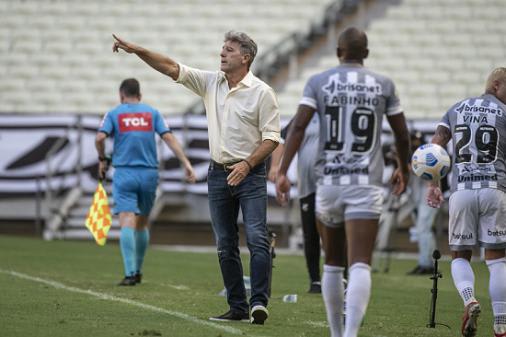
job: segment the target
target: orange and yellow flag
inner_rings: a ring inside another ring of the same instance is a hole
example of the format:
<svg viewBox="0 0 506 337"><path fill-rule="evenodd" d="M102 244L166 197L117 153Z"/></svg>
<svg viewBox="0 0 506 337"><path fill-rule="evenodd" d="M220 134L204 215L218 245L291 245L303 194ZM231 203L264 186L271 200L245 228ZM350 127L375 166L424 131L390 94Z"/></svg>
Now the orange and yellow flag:
<svg viewBox="0 0 506 337"><path fill-rule="evenodd" d="M86 226L90 231L95 239L97 244L101 246L105 245L107 237L108 232L111 226L112 218L108 202L107 194L100 181L94 194L93 201L88 213L86 220Z"/></svg>

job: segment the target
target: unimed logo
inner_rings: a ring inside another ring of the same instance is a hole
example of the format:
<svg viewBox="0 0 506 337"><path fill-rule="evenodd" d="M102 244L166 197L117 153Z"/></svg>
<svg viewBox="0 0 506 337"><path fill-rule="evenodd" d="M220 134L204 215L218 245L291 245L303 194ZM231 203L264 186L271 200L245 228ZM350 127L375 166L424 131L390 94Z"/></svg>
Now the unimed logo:
<svg viewBox="0 0 506 337"><path fill-rule="evenodd" d="M147 112L139 112L137 113L126 113L118 115L118 121L120 132L139 131L153 131L152 122L152 117L151 113Z"/></svg>

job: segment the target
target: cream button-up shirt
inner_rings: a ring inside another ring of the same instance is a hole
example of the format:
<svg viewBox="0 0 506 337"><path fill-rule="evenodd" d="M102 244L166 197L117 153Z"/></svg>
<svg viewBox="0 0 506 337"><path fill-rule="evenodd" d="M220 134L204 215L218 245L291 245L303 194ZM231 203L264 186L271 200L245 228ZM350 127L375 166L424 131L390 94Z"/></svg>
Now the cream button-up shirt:
<svg viewBox="0 0 506 337"><path fill-rule="evenodd" d="M276 96L272 88L249 72L234 88L230 89L224 73L220 71L204 71L179 64L179 76L176 82L181 84L203 98L208 120L209 147L212 160L223 164L235 162L245 159L265 140L280 141L280 123L279 108Z"/></svg>

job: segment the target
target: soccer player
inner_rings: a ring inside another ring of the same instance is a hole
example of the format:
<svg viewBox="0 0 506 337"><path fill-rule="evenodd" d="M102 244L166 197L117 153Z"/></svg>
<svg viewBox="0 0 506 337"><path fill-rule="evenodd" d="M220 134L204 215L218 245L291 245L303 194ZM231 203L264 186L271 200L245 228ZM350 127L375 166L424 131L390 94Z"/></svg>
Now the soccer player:
<svg viewBox="0 0 506 337"><path fill-rule="evenodd" d="M186 66L167 57L115 37L113 51L124 50L129 53L134 53L152 67L188 88L203 99L207 115L211 161L208 173L208 192L212 226L217 243L218 256L222 275L227 294L229 309L226 313L209 319L217 321L234 321L249 320L253 324L264 324L269 314L267 308L268 300L269 278L271 267L270 243L266 221L267 202L266 169L264 161L276 147L280 138L279 110L276 96L272 88L252 74L250 67L257 53L257 45L246 33L232 31L225 34L221 55L220 71L204 71ZM243 278L243 270L240 256L237 217L240 208L242 212L247 243L250 253L251 297L248 305Z"/></svg>
<svg viewBox="0 0 506 337"><path fill-rule="evenodd" d="M299 147L307 125L317 110L320 119L319 158L317 164L316 214L322 230L322 238L325 254L325 262L322 279L322 292L332 337L356 337L368 304L371 290L371 260L383 201L382 174L384 162L381 147L382 119L385 114L394 134L397 151L398 166L392 175L393 193L398 195L405 190L409 174L408 161L410 140L404 116L392 80L364 68L363 61L368 56L367 39L366 33L355 28L348 28L339 36L337 54L341 65L313 76L307 82L295 117L285 144L285 150L277 177L277 198L282 202L286 202L290 185L286 172L295 153ZM344 333L342 328L344 255L343 248L346 242L349 270L346 300L346 319Z"/></svg>
<svg viewBox="0 0 506 337"><path fill-rule="evenodd" d="M186 178L189 182L195 182L195 173L181 146L159 112L150 106L141 102L140 84L135 78L129 78L122 82L119 89L120 104L104 116L97 134L95 143L99 160L99 177L103 179L108 168L108 160L105 153L105 139L109 136L114 137L114 146L112 156L112 164L115 169L113 179L113 196L115 203L114 214L119 214L119 220L121 228L120 239L120 247L124 265L125 278L118 285L125 286L132 286L141 282L143 261L149 241L148 216L153 206L158 182L158 165L155 133L157 133L174 153L184 166Z"/></svg>
<svg viewBox="0 0 506 337"><path fill-rule="evenodd" d="M305 131L304 138L298 152L297 171L297 184L303 235L304 254L310 281L308 293L321 293L320 264L320 237L317 227L315 213L315 203L316 181L314 166L316 162L320 128L318 115L316 113L311 120ZM285 146L281 144L272 152L271 165L268 176L269 180L275 183L281 157ZM281 138L285 139L289 128L291 124L291 122L281 130Z"/></svg>
<svg viewBox="0 0 506 337"><path fill-rule="evenodd" d="M477 244L485 249L485 258L490 274L489 292L494 316L494 331L496 337L506 337L506 260L505 256L506 244L506 136L506 68L502 67L492 71L487 80L485 93L481 96L469 98L457 103L448 110L438 125L431 142L444 146L451 140L453 149L452 159L451 194L449 201L449 243L453 258L451 268L454 283L464 303L465 308L462 325L462 335L466 337L476 336L477 322L481 309L474 292L474 273L470 263L473 249ZM443 200L440 187L432 182L427 195L427 203L433 207L439 207Z"/></svg>

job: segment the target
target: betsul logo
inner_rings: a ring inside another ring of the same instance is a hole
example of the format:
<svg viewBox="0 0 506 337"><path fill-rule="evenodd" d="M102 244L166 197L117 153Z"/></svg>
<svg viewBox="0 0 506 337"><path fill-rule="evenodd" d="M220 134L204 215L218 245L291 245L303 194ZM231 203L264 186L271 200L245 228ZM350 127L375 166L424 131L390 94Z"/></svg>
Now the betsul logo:
<svg viewBox="0 0 506 337"><path fill-rule="evenodd" d="M153 131L152 122L152 117L151 113L147 112L141 112L139 113L130 113L120 114L118 117L119 126L120 132L139 131Z"/></svg>

